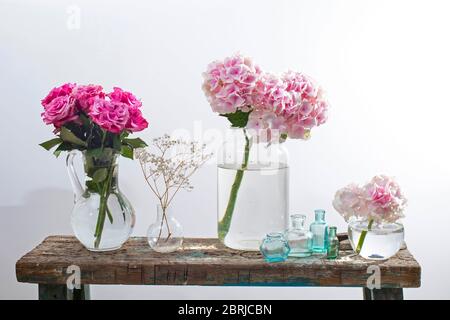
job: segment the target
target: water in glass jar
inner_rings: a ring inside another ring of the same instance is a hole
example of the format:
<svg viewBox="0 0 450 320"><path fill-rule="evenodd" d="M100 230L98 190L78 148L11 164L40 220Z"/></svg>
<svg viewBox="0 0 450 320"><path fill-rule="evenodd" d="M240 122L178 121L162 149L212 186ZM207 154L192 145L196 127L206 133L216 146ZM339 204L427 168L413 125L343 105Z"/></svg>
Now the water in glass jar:
<svg viewBox="0 0 450 320"><path fill-rule="evenodd" d="M288 166L280 166L267 168L249 165L248 169L245 170L240 187L238 192L229 230L224 240L225 243L228 247L240 250L245 250L258 251L262 240L266 234L273 232L281 232L287 229L288 225ZM218 166L218 209L219 221L222 219L226 211L232 187L238 170L236 167L228 166Z"/></svg>

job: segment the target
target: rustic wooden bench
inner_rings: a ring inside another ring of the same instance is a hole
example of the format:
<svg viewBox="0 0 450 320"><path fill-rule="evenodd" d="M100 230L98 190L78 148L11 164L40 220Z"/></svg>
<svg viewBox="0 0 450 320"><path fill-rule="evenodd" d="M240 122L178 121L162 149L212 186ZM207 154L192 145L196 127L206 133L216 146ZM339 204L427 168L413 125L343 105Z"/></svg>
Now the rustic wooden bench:
<svg viewBox="0 0 450 320"><path fill-rule="evenodd" d="M257 252L236 251L225 247L216 239L185 239L182 250L173 253L163 254L152 251L143 237L131 238L119 251L97 253L87 251L73 236L50 236L34 249L21 258L16 264L16 274L18 282L35 283L39 284L39 299L89 299L89 284L130 285L184 285L207 286L274 286L363 287L364 299L403 299L403 288L420 288L421 267L405 247L394 257L385 261L369 261L357 256L353 252L345 234L340 234L340 257L334 261L318 256L299 259L291 258L281 263L268 263L263 260L261 254ZM368 269L372 265L379 266L381 289L367 289L367 279L374 275ZM72 266L79 266L81 285L78 289L69 290L66 283L73 270Z"/></svg>

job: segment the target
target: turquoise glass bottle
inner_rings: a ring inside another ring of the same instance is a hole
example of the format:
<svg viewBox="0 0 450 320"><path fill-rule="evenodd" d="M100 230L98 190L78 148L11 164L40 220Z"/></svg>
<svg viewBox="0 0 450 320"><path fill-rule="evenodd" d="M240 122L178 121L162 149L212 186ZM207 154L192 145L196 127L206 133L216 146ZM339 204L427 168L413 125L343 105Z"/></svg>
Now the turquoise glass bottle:
<svg viewBox="0 0 450 320"><path fill-rule="evenodd" d="M263 240L260 247L260 250L264 257L267 262L281 262L286 260L289 254L290 250L289 244L282 233L269 233Z"/></svg>
<svg viewBox="0 0 450 320"><path fill-rule="evenodd" d="M327 244L328 242L327 253L327 258L330 259L335 259L338 257L339 253L339 241L337 235L337 228L333 226L329 228L329 232L328 239Z"/></svg>
<svg viewBox="0 0 450 320"><path fill-rule="evenodd" d="M315 220L310 226L310 230L313 236L312 247L313 253L326 254L327 252L328 228L327 224L325 221L325 210L317 209L315 212Z"/></svg>
<svg viewBox="0 0 450 320"><path fill-rule="evenodd" d="M306 219L305 215L295 214L290 216L291 220L291 226L285 233L285 237L290 247L289 257L309 257L312 253L312 233L309 231L304 229L304 223Z"/></svg>

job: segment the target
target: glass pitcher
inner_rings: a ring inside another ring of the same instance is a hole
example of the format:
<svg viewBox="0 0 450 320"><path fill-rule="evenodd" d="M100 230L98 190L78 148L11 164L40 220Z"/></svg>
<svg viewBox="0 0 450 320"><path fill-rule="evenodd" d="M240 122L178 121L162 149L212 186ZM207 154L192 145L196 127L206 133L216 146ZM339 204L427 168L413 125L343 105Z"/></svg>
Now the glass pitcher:
<svg viewBox="0 0 450 320"><path fill-rule="evenodd" d="M71 217L71 225L76 237L89 251L109 251L119 249L127 240L131 234L135 223L135 216L134 211L129 201L121 192L118 185L118 160L119 154L110 148L106 148L98 152L91 150L82 151L84 167L84 187L80 181L76 173L73 163L77 151L70 152L66 161L69 176L75 196L75 203Z"/></svg>

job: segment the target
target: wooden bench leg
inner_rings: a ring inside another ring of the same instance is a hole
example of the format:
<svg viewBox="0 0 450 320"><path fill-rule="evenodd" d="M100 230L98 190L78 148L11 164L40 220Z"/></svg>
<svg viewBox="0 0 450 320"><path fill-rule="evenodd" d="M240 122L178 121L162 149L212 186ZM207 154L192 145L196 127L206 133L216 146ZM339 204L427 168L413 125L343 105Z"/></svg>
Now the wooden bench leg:
<svg viewBox="0 0 450 320"><path fill-rule="evenodd" d="M403 289L401 288L391 288L373 289L363 288L363 294L364 300L403 300Z"/></svg>
<svg viewBox="0 0 450 320"><path fill-rule="evenodd" d="M39 300L90 300L90 294L89 285L81 285L81 289L69 290L66 285L43 284L39 284Z"/></svg>

